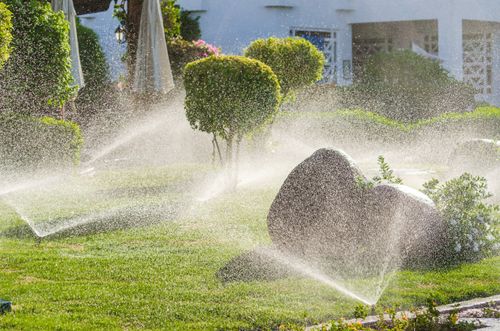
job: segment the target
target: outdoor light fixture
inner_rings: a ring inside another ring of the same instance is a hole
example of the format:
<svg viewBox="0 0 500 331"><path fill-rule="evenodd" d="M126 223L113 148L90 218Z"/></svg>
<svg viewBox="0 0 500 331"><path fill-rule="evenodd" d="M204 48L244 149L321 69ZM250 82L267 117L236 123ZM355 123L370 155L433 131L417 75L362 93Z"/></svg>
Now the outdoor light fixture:
<svg viewBox="0 0 500 331"><path fill-rule="evenodd" d="M125 30L122 26L118 26L115 31L115 36L116 40L120 43L124 43L125 41Z"/></svg>

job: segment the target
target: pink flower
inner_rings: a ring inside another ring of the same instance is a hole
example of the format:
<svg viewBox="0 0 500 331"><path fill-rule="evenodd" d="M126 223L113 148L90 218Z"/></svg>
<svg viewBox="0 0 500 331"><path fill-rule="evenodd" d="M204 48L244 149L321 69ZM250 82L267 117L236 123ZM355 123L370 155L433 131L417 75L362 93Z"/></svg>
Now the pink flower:
<svg viewBox="0 0 500 331"><path fill-rule="evenodd" d="M200 40L195 41L194 44L195 46L199 47L205 45L206 43L205 41L200 39Z"/></svg>

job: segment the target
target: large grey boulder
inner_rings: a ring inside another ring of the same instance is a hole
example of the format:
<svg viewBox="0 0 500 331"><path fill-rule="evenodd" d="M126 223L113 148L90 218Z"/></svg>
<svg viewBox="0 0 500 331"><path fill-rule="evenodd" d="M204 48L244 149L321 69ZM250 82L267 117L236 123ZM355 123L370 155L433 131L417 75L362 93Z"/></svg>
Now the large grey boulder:
<svg viewBox="0 0 500 331"><path fill-rule="evenodd" d="M360 186L358 181L366 179L351 158L341 151L330 149L320 149L293 170L283 184L270 209L268 217L268 230L274 244L282 250L305 258L316 263L341 265L346 270L366 269L378 272L380 265L386 263L399 263L426 264L429 260L434 261L444 236L443 223L429 198L422 193L401 185L379 185L372 189L367 189Z"/></svg>

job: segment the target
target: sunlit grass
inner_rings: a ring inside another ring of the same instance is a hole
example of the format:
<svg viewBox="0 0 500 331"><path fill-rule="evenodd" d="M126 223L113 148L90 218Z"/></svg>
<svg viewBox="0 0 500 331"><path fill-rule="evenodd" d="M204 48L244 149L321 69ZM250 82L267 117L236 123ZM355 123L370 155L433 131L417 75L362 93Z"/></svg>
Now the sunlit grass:
<svg viewBox="0 0 500 331"><path fill-rule="evenodd" d="M233 258L255 247L270 245L266 221L267 211L279 187L269 187L240 190L222 195L206 203L191 201L178 210L175 220L167 220L145 227L137 227L77 236L68 236L50 239L37 244L34 239L9 235L8 229L19 227L22 223L7 206L0 207L0 230L4 235L0 240L0 298L13 300L14 312L0 316L0 330L43 330L58 329L67 330L180 329L244 329L271 328L283 323L308 324L325 321L351 313L357 303L332 289L312 280L296 277L267 281L236 282L224 284L217 276L217 272ZM382 297L381 304L408 306L424 303L430 295L443 303L479 296L487 296L500 293L500 257L495 257L476 263L438 271L403 271L398 273ZM137 195L116 194L118 188L131 189L162 186L177 188L163 193L174 199L182 200L187 197L178 187L189 187L196 180L199 169L186 172L171 168L141 172L119 171L101 175L115 180L106 183L110 201L128 199L132 202L149 198L146 190Z"/></svg>

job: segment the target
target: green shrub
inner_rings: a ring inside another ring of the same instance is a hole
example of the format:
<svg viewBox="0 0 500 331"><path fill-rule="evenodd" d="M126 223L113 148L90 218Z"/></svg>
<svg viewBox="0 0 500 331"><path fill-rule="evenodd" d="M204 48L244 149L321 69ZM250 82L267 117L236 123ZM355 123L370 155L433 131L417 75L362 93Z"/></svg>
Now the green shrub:
<svg viewBox="0 0 500 331"><path fill-rule="evenodd" d="M35 0L4 0L13 13L13 51L9 59L0 73L0 107L4 109L26 113L40 113L49 110L49 105L53 107L60 107L74 95L73 78L71 72L71 66L69 36L69 26L62 12L54 13L51 8L49 3L42 2Z"/></svg>
<svg viewBox="0 0 500 331"><path fill-rule="evenodd" d="M78 118L84 118L92 114L105 107L112 99L111 97L113 93L110 80L109 69L105 55L100 45L98 35L91 29L82 25L78 21L77 28L81 64L85 82L85 87L80 90L76 102L76 107L79 114Z"/></svg>
<svg viewBox="0 0 500 331"><path fill-rule="evenodd" d="M500 240L499 228L500 224L499 211L499 206L489 204L485 202L492 195L487 192L487 183L485 178L473 176L466 173L441 185L438 180L434 179L424 184L423 192L432 198L447 225L449 239L449 247L442 247L450 263L472 262L491 255L497 251Z"/></svg>
<svg viewBox="0 0 500 331"><path fill-rule="evenodd" d="M60 120L49 117L38 118L11 112L0 114L0 169L7 170L13 170L75 165L79 163L80 156L80 152L83 142L79 126L72 122Z"/></svg>
<svg viewBox="0 0 500 331"><path fill-rule="evenodd" d="M4 63L8 60L11 50L10 44L12 40L12 14L7 7L6 3L0 2L0 69L3 67Z"/></svg>
<svg viewBox="0 0 500 331"><path fill-rule="evenodd" d="M199 22L200 16L192 17L192 12L184 10L181 10L181 14L180 19L181 21L180 34L183 39L189 41L193 41L197 40L201 38L201 31Z"/></svg>
<svg viewBox="0 0 500 331"><path fill-rule="evenodd" d="M181 12L180 7L176 4L176 0L162 0L160 4L163 18L163 23L165 32L165 36L167 41L180 36L181 34Z"/></svg>
<svg viewBox="0 0 500 331"><path fill-rule="evenodd" d="M343 89L344 94L340 97L345 101L344 107L364 108L394 119L407 122L411 122L426 118L433 117L446 112L463 112L472 109L475 103L474 97L475 93L474 89L462 82L456 80L437 62L423 57L408 50L403 50L389 53L378 53L370 57L364 68L363 73L354 86Z"/></svg>
<svg viewBox="0 0 500 331"><path fill-rule="evenodd" d="M97 88L108 85L110 81L108 64L107 64L105 55L100 44L98 35L91 29L82 25L78 20L77 25L78 42L80 51L80 58L82 69L84 75L85 85L93 88Z"/></svg>
<svg viewBox="0 0 500 331"><path fill-rule="evenodd" d="M325 61L323 53L307 40L300 38L273 38L255 40L245 51L245 56L258 60L270 66L277 76L279 80L282 91L285 96L297 89L313 84L321 79Z"/></svg>
<svg viewBox="0 0 500 331"><path fill-rule="evenodd" d="M259 61L239 56L214 56L190 63L186 66L184 74L184 83L186 90L185 110L188 120L193 128L220 137L226 141L228 146L227 161L231 162L233 151L233 141L240 142L243 136L258 128L271 119L278 109L281 97L279 84L276 76L270 67Z"/></svg>
<svg viewBox="0 0 500 331"><path fill-rule="evenodd" d="M181 78L184 68L188 63L214 55L219 55L220 50L214 46L207 43L202 40L192 41L188 41L181 38L176 38L168 41L168 49L169 57L173 74L176 79Z"/></svg>

